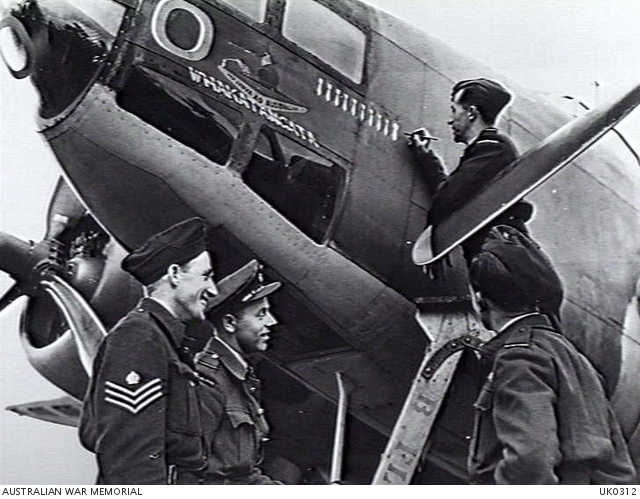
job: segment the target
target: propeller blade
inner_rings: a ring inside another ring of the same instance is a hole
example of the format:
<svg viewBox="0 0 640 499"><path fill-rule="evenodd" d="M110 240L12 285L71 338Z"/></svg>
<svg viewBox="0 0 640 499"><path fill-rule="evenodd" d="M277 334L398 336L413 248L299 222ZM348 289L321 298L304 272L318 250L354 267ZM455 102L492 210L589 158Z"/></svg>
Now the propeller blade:
<svg viewBox="0 0 640 499"><path fill-rule="evenodd" d="M411 257L416 265L426 265L437 261L508 209L568 164L597 141L640 103L640 84L612 103L593 109L582 116L566 124L508 166L494 182L437 226L428 227L416 242Z"/></svg>
<svg viewBox="0 0 640 499"><path fill-rule="evenodd" d="M3 310L21 296L23 295L23 291L20 285L16 283L8 289L0 299L0 313Z"/></svg>
<svg viewBox="0 0 640 499"><path fill-rule="evenodd" d="M63 232L67 229L73 227L78 223L85 213L85 209L81 202L64 179L60 177L57 183L49 205L47 217L47 227L44 239L49 240L58 239Z"/></svg>
<svg viewBox="0 0 640 499"><path fill-rule="evenodd" d="M32 269L30 265L32 245L30 242L24 241L8 233L0 232L0 270L1 270L11 275L11 277L18 281L27 281Z"/></svg>
<svg viewBox="0 0 640 499"><path fill-rule="evenodd" d="M34 275L34 271L42 264L55 262L56 243L49 241L44 241L37 243L24 241L8 233L0 232L0 270L6 272L15 280L27 286L37 283L30 283Z"/></svg>
<svg viewBox="0 0 640 499"><path fill-rule="evenodd" d="M106 329L91 307L79 292L57 275L50 275L45 277L41 283L46 292L50 295L62 312L69 326L78 350L78 354L83 367L88 375L91 376L93 359L103 338L108 334Z"/></svg>

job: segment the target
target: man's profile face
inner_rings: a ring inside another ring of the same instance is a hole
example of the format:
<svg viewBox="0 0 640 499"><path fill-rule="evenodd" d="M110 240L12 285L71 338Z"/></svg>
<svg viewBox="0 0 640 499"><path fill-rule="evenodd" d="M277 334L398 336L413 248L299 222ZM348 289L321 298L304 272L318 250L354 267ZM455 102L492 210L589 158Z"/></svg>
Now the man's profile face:
<svg viewBox="0 0 640 499"><path fill-rule="evenodd" d="M251 302L244 308L235 314L236 318L236 337L239 345L244 353L252 353L267 350L270 337L270 327L278 323L277 319L272 315L267 297Z"/></svg>
<svg viewBox="0 0 640 499"><path fill-rule="evenodd" d="M452 129L454 142L463 143L468 143L468 137L472 122L471 122L468 110L463 105L458 102L462 91L459 91L454 97L451 103L451 117L448 123Z"/></svg>
<svg viewBox="0 0 640 499"><path fill-rule="evenodd" d="M213 271L208 253L205 251L189 262L181 267L178 271L179 278L174 289L175 293L175 300L178 307L177 314L180 319L185 321L193 320L201 321L205 319L205 312L208 306L208 297L218 295L217 287L213 281Z"/></svg>

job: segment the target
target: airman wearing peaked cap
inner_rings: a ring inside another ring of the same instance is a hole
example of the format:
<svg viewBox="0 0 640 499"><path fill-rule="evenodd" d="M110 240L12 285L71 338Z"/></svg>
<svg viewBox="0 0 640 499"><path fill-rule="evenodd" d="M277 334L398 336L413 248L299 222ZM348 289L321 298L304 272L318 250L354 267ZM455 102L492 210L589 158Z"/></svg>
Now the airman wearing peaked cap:
<svg viewBox="0 0 640 499"><path fill-rule="evenodd" d="M270 327L278 323L271 312L268 297L282 285L278 282L264 283L260 265L255 259L218 283L219 294L211 303L207 316L215 331L215 335L207 344L203 352L197 356L196 367L200 376L204 379L208 389L204 391L202 401L202 420L205 427L213 430L205 436L209 447L209 459L205 470L196 473L186 472L179 477L179 484L282 484L265 475L260 468L263 441L268 439L269 428L260 400L261 382L256 376L248 358L249 353L267 350L271 332Z"/></svg>
<svg viewBox="0 0 640 499"><path fill-rule="evenodd" d="M261 265L255 260L253 260L229 276L221 280L218 284L218 295L211 300L209 308L206 314L208 320L213 320L217 317L224 315L227 311L245 307L249 303L254 302L266 297L281 287L281 283L277 282L265 283Z"/></svg>
<svg viewBox="0 0 640 499"><path fill-rule="evenodd" d="M205 246L206 227L202 220L195 218L177 224L154 236L124 259L121 266L146 287L148 295L116 325L102 343L94 360L93 375L85 400L79 429L82 445L96 454L99 468L98 484L165 484L174 482L176 469L200 469L207 465L208 449L203 443L204 432L199 416L201 387L192 358L184 355L180 348L187 322L204 320L206 308L217 292L212 276L210 257Z"/></svg>

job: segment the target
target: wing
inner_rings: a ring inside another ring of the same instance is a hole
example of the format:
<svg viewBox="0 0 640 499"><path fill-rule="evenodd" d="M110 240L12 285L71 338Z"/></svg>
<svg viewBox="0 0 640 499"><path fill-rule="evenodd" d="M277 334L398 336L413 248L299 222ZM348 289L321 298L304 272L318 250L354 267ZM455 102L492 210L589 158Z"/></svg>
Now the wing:
<svg viewBox="0 0 640 499"><path fill-rule="evenodd" d="M596 142L640 103L640 84L613 103L597 108L574 120L559 129L515 161L490 185L458 210L438 225L428 227L417 240L413 248L412 259L416 265L426 265L437 261L508 209L572 161Z"/></svg>

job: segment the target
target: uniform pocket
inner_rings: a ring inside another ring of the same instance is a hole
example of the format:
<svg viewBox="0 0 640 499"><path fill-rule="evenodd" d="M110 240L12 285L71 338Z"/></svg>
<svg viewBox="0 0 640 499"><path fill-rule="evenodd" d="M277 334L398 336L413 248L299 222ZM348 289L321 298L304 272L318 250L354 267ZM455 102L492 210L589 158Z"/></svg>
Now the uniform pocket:
<svg viewBox="0 0 640 499"><path fill-rule="evenodd" d="M226 412L232 427L237 428L242 424L247 424L251 426L256 426L249 414L245 412L237 410L231 409L227 409Z"/></svg>
<svg viewBox="0 0 640 499"><path fill-rule="evenodd" d="M235 435L237 458L237 467L240 469L249 469L255 464L258 457L258 440L256 424L249 413L235 408L226 408L226 414Z"/></svg>
<svg viewBox="0 0 640 499"><path fill-rule="evenodd" d="M170 365L168 388L167 411L167 427L172 431L192 435L201 436L200 412L197 381L194 373L187 365L177 361L172 361Z"/></svg>
<svg viewBox="0 0 640 499"><path fill-rule="evenodd" d="M475 411L474 432L470 450L470 455L471 461L477 462L482 461L482 457L478 454L485 448L488 441L491 437L493 431L492 412L494 401L494 392L492 380L488 380L484 385L474 405Z"/></svg>
<svg viewBox="0 0 640 499"><path fill-rule="evenodd" d="M188 469L200 469L206 465L208 454L201 426L199 395L198 392L199 388L195 374L187 365L175 360L170 363L169 369L168 390L166 409L166 418L167 430L166 441L167 463Z"/></svg>

